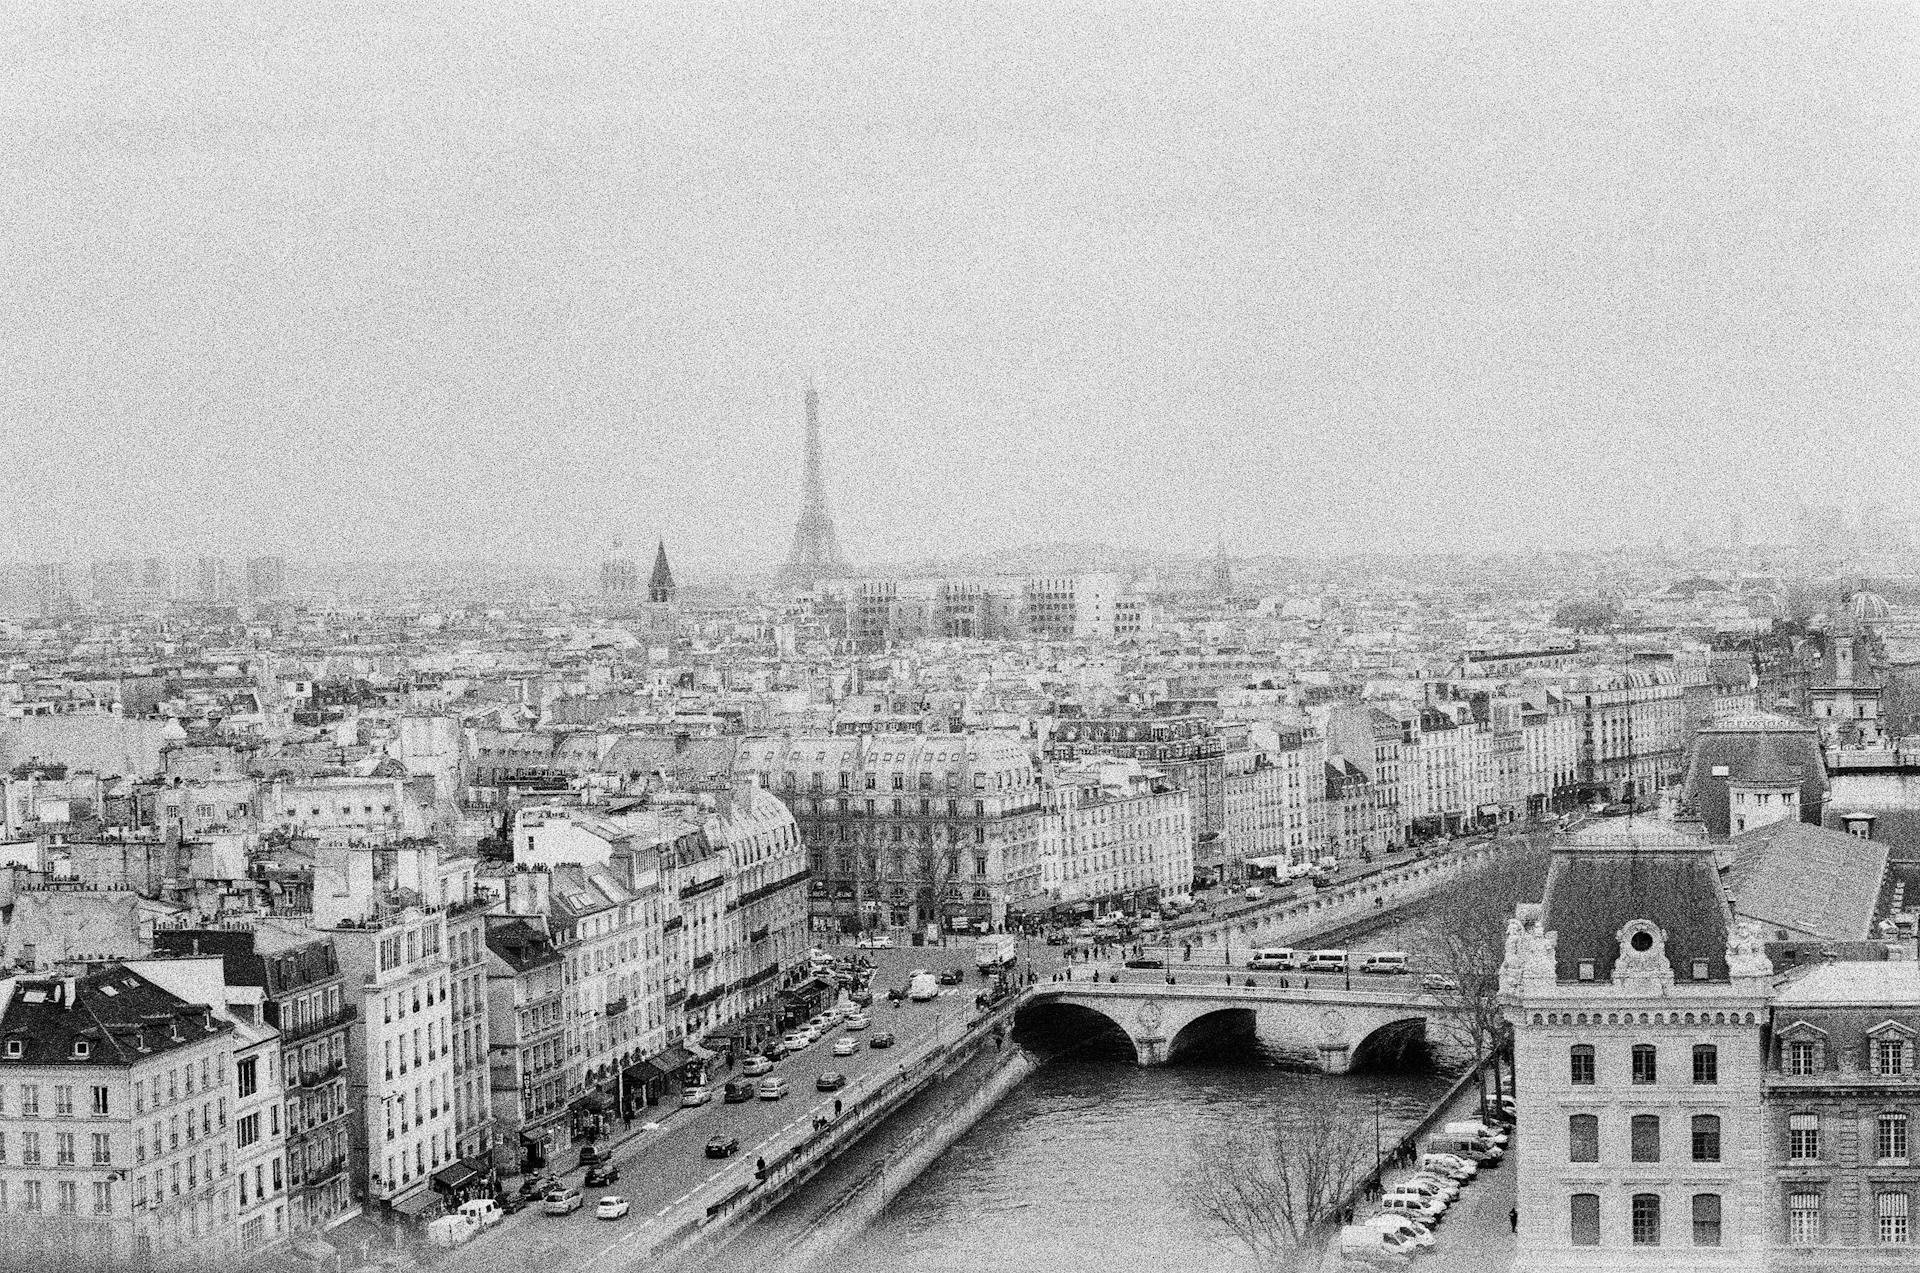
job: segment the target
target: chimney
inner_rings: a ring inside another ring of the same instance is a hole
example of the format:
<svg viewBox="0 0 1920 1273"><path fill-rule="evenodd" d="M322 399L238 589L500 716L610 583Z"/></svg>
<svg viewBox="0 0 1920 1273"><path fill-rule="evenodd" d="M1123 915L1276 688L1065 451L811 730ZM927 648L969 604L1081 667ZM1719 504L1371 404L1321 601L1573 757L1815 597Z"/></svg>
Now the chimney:
<svg viewBox="0 0 1920 1273"><path fill-rule="evenodd" d="M1877 815L1863 812L1841 815L1841 821L1846 834L1870 841L1873 839L1873 830Z"/></svg>

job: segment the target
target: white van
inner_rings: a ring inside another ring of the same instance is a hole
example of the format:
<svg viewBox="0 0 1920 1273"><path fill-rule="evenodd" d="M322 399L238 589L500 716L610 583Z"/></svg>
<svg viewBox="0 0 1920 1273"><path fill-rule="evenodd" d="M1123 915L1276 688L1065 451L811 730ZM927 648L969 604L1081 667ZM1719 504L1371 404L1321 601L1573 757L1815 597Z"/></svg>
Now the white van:
<svg viewBox="0 0 1920 1273"><path fill-rule="evenodd" d="M1301 952L1288 948L1263 948L1254 950L1247 965L1247 969L1259 971L1287 971L1297 967Z"/></svg>
<svg viewBox="0 0 1920 1273"><path fill-rule="evenodd" d="M479 1221L465 1214L456 1214L439 1217L427 1225L427 1236L429 1243L435 1246L450 1248L463 1244L478 1234L482 1227Z"/></svg>
<svg viewBox="0 0 1920 1273"><path fill-rule="evenodd" d="M1361 970L1364 974L1399 975L1408 971L1409 956L1406 952L1396 951L1374 952L1366 955Z"/></svg>
<svg viewBox="0 0 1920 1273"><path fill-rule="evenodd" d="M494 1199L490 1198L468 1200L458 1207L457 1213L472 1218L482 1229L501 1223L505 1217L504 1211Z"/></svg>
<svg viewBox="0 0 1920 1273"><path fill-rule="evenodd" d="M1478 1136L1490 1142L1495 1146L1504 1148L1508 1140L1508 1136L1506 1132L1477 1119L1451 1121L1441 1128L1444 1133L1471 1136Z"/></svg>
<svg viewBox="0 0 1920 1273"><path fill-rule="evenodd" d="M1348 968L1349 953L1344 950L1316 950L1311 953L1304 966L1305 972L1332 973L1345 973Z"/></svg>
<svg viewBox="0 0 1920 1273"><path fill-rule="evenodd" d="M1497 1165L1504 1155L1504 1150L1483 1137L1440 1132L1429 1136L1425 1143L1426 1152L1433 1154L1447 1154L1466 1159L1477 1164Z"/></svg>
<svg viewBox="0 0 1920 1273"><path fill-rule="evenodd" d="M1264 899L1265 895L1265 889L1260 886L1253 886L1249 885L1244 890L1244 898L1249 901L1258 901Z"/></svg>
<svg viewBox="0 0 1920 1273"><path fill-rule="evenodd" d="M912 978L908 990L908 999L917 1002L924 1002L934 999L939 993L938 982L934 975L929 972L922 972Z"/></svg>

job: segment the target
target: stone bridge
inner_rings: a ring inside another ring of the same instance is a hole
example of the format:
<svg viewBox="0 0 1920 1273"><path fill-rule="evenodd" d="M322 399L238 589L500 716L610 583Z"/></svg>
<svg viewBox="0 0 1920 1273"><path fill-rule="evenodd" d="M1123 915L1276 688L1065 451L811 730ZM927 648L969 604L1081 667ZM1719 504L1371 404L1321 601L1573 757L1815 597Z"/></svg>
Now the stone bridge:
<svg viewBox="0 0 1920 1273"><path fill-rule="evenodd" d="M1266 1046L1303 1054L1323 1072L1344 1073L1377 1057L1383 1059L1425 1036L1428 1016L1443 1011L1437 1001L1416 993L1360 990L1170 985L1146 982L1041 984L1028 989L1015 1018L1015 1027L1089 1012L1117 1026L1129 1038L1139 1065L1163 1065L1193 1044L1225 1034L1250 1033Z"/></svg>

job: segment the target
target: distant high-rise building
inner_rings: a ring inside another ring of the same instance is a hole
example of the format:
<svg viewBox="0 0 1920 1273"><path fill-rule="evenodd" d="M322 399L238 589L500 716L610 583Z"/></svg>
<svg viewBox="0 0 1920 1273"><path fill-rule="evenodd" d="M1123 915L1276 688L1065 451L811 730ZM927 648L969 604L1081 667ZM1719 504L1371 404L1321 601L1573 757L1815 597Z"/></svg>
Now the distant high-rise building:
<svg viewBox="0 0 1920 1273"><path fill-rule="evenodd" d="M277 556L256 556L248 559L246 563L246 584L249 598L254 601L280 599L286 595L286 568L284 559Z"/></svg>
<svg viewBox="0 0 1920 1273"><path fill-rule="evenodd" d="M673 601L677 588L667 558L662 539L657 546L656 555L648 585L648 601L658 603L665 603Z"/></svg>
<svg viewBox="0 0 1920 1273"><path fill-rule="evenodd" d="M141 564L131 560L96 560L91 565L91 599L94 606L100 609L115 609L136 600L141 591Z"/></svg>
<svg viewBox="0 0 1920 1273"><path fill-rule="evenodd" d="M141 588L150 600L165 601L172 600L174 592L174 574L171 564L163 558L151 557L144 560L141 567Z"/></svg>
<svg viewBox="0 0 1920 1273"><path fill-rule="evenodd" d="M33 567L34 594L41 616L49 616L66 613L74 607L69 566L67 562L38 562Z"/></svg>
<svg viewBox="0 0 1920 1273"><path fill-rule="evenodd" d="M843 577L849 573L827 505L824 483L824 458L818 414L818 395L810 383L805 394L806 429L804 443L804 467L801 509L790 554L781 572L781 581L794 587L811 588L824 579Z"/></svg>
<svg viewBox="0 0 1920 1273"><path fill-rule="evenodd" d="M196 599L204 603L215 603L230 600L233 589L233 581L229 564L225 559L211 556L201 556L196 563Z"/></svg>

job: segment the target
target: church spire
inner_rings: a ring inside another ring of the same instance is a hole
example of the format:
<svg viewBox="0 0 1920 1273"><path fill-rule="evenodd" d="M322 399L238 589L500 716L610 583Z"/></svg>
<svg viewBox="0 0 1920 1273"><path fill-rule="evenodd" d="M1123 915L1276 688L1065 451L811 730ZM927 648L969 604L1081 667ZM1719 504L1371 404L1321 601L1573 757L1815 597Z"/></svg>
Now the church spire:
<svg viewBox="0 0 1920 1273"><path fill-rule="evenodd" d="M652 602L663 603L673 601L676 590L676 585L670 568L662 539L658 543L655 559L648 585L648 599Z"/></svg>

